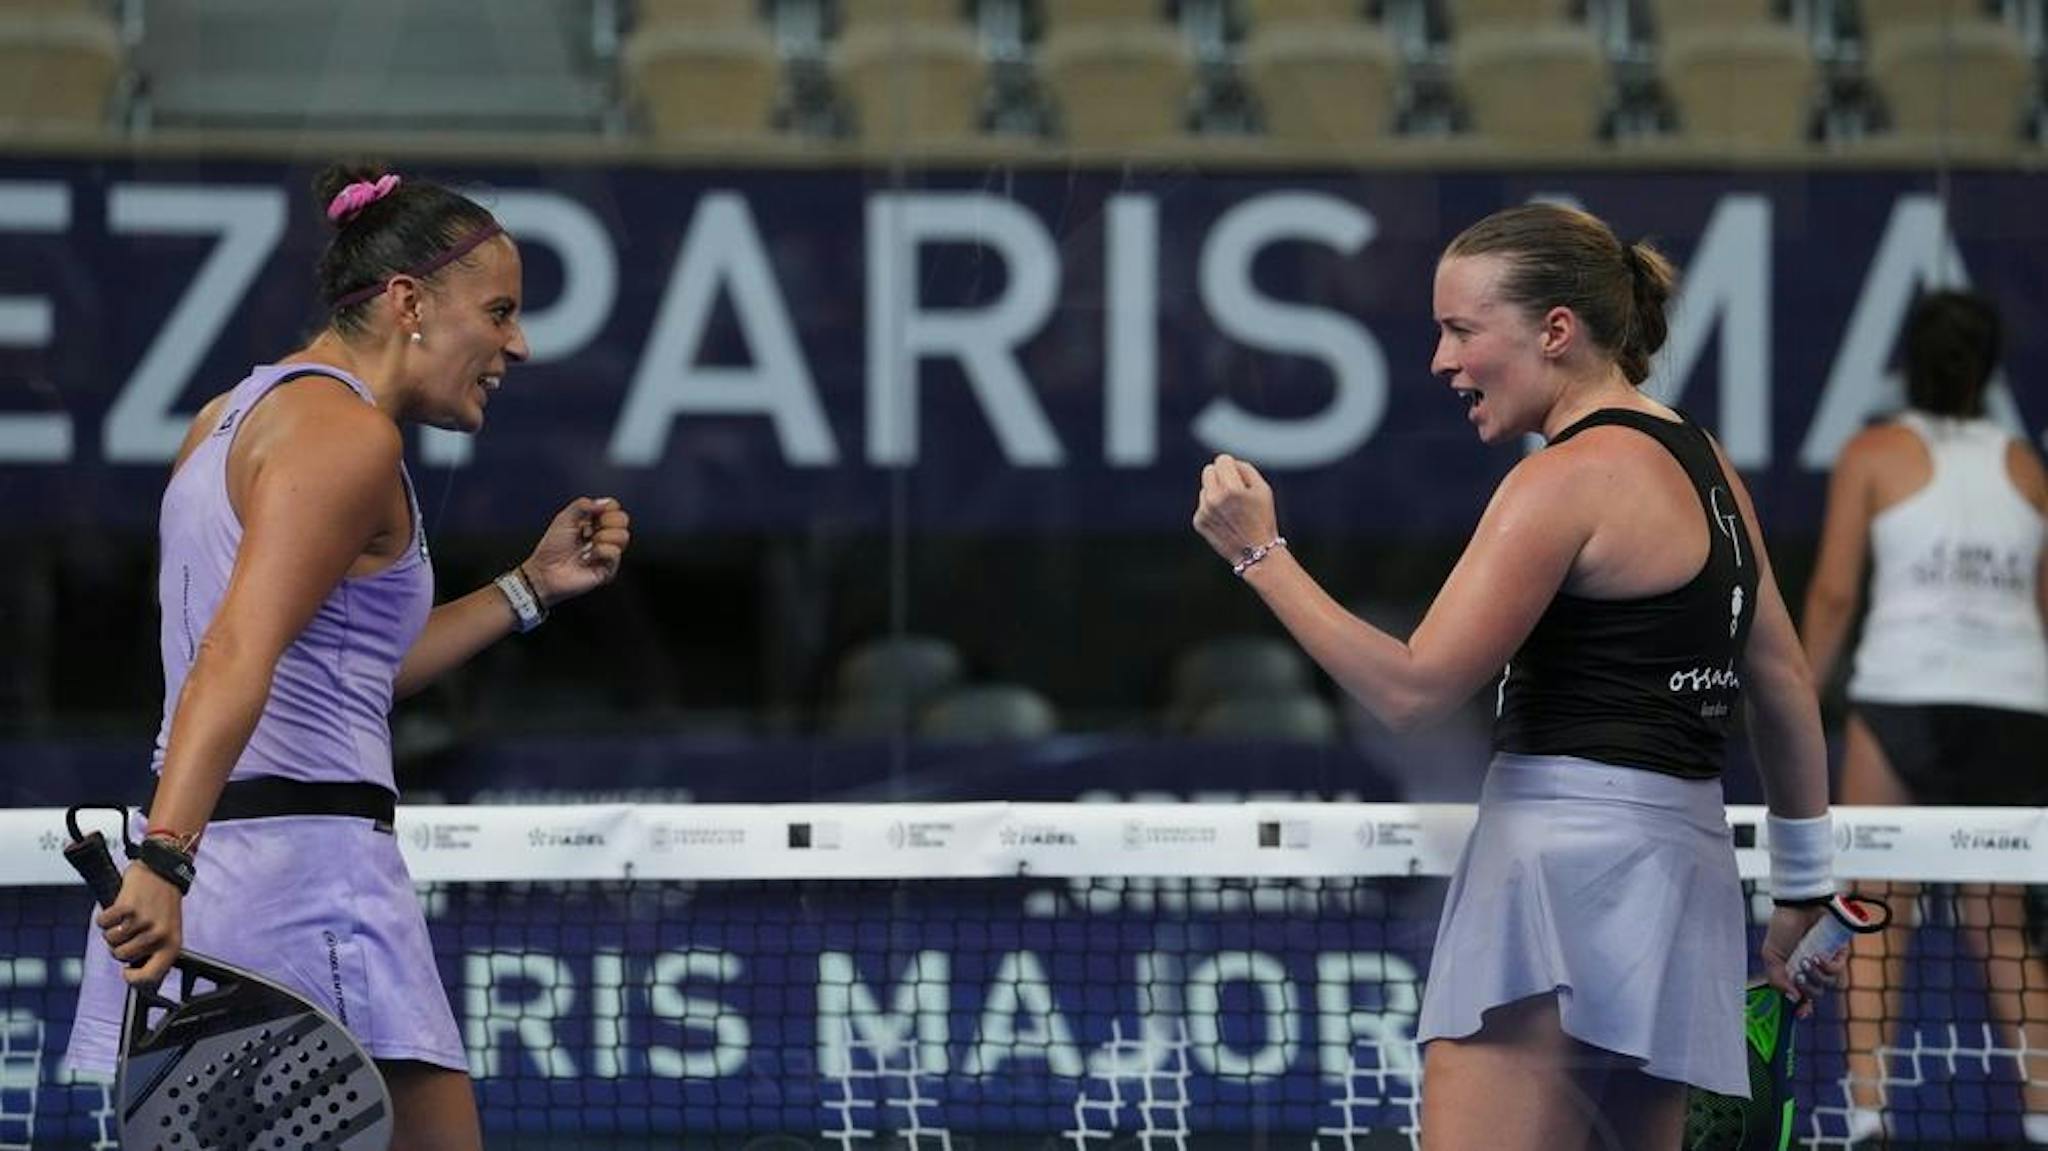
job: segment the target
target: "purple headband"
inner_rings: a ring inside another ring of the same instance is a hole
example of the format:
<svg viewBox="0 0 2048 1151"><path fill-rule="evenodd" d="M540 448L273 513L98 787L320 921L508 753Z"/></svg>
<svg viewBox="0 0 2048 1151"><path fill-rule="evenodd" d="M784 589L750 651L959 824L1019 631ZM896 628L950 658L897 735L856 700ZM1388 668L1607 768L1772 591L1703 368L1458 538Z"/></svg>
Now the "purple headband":
<svg viewBox="0 0 2048 1151"><path fill-rule="evenodd" d="M392 274L423 278L465 255L487 240L502 233L502 226L493 219L436 256L416 266ZM355 290L337 299L331 306L332 311L339 312L384 292L389 285L388 277Z"/></svg>

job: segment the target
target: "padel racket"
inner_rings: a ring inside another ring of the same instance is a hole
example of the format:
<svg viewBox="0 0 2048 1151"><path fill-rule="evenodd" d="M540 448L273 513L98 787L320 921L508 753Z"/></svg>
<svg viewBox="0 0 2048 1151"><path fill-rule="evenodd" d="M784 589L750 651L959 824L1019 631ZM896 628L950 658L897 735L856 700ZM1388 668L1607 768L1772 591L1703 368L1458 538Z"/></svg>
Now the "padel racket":
<svg viewBox="0 0 2048 1151"><path fill-rule="evenodd" d="M1794 1024L1801 999L1788 996L1760 979L1748 983L1745 996L1745 1041L1751 1096L1747 1100L1697 1089L1690 1090L1684 1148L1688 1151L1782 1151L1789 1146L1796 1117L1792 1081L1795 1055ZM1882 901L1838 894L1827 904L1827 913L1808 931L1786 963L1795 979L1809 958L1831 956L1857 936L1881 931L1891 920L1890 910Z"/></svg>
<svg viewBox="0 0 2048 1151"><path fill-rule="evenodd" d="M335 1019L299 995L259 975L187 950L175 961L165 984L176 981L176 997L130 986L124 1012L116 1088L121 1146L129 1151L234 1151L289 1148L295 1151L385 1151L393 1134L389 1092L372 1059ZM122 879L101 832L81 834L77 814L93 804L67 810L66 823L72 839L63 852L104 908L118 898Z"/></svg>

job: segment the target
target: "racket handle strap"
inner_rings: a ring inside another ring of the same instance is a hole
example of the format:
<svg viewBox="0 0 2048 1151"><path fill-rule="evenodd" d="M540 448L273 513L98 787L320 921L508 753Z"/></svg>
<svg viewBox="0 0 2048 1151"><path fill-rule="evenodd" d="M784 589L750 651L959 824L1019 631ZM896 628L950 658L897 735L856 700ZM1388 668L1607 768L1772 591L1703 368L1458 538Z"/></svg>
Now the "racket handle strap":
<svg viewBox="0 0 2048 1151"><path fill-rule="evenodd" d="M1859 896L1837 894L1826 901L1827 913L1819 918L1797 945L1787 960L1787 967L1796 982L1804 965L1814 959L1832 956L1850 944L1856 936L1880 932L1890 923L1891 909L1883 901Z"/></svg>
<svg viewBox="0 0 2048 1151"><path fill-rule="evenodd" d="M72 841L63 848L63 856L81 876L92 890L96 902L103 907L110 906L119 896L122 884L121 874L114 861L105 837L101 832L94 831L81 838Z"/></svg>

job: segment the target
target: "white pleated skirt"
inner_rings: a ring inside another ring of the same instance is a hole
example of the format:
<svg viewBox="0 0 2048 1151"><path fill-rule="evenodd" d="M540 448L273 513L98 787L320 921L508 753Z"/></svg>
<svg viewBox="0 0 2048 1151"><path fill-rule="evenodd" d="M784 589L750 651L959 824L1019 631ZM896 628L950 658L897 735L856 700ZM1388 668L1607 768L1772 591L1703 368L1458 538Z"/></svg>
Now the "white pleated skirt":
<svg viewBox="0 0 2048 1151"><path fill-rule="evenodd" d="M1639 1061L1645 1074L1747 1098L1748 1080L1742 1026L1746 955L1743 900L1720 785L1576 758L1499 754L1488 771L1475 828L1448 889L1418 1024L1418 1039L1461 1038L1479 1032L1485 1011L1531 996L1555 993L1564 1031L1581 1042Z"/></svg>

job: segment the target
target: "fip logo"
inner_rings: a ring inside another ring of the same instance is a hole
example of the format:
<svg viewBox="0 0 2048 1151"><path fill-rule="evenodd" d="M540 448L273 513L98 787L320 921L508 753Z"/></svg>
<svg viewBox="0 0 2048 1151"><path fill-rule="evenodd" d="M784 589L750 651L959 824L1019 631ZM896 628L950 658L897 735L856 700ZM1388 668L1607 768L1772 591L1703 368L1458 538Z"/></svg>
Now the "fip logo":
<svg viewBox="0 0 2048 1151"><path fill-rule="evenodd" d="M2031 839L2025 833L2013 831L1956 829L1950 836L1952 847L1957 851L2027 852L2032 850Z"/></svg>

